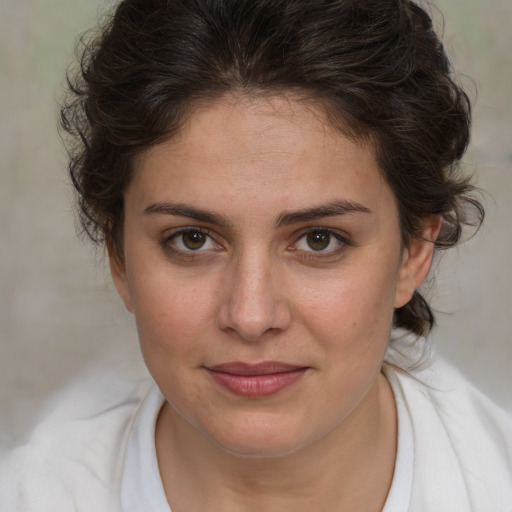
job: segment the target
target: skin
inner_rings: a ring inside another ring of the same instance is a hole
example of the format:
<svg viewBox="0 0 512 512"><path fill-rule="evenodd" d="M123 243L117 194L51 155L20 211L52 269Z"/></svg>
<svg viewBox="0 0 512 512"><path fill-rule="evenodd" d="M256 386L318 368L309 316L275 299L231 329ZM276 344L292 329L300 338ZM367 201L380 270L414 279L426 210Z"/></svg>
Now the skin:
<svg viewBox="0 0 512 512"><path fill-rule="evenodd" d="M396 415L393 395L381 369L391 330L394 308L405 305L428 273L440 220L436 217L425 219L423 236L402 247L395 197L381 176L372 146L351 140L329 125L321 110L292 97L252 98L230 95L195 109L176 137L147 151L137 160L135 176L125 192L124 252L122 260L110 251L111 273L126 307L135 314L143 355L150 371L167 400L156 423L156 447L163 484L173 512L195 511L382 510L391 482L396 451ZM237 396L215 382L208 368L233 361L252 363L277 361L306 368L302 376L290 386L271 396L258 398Z"/></svg>

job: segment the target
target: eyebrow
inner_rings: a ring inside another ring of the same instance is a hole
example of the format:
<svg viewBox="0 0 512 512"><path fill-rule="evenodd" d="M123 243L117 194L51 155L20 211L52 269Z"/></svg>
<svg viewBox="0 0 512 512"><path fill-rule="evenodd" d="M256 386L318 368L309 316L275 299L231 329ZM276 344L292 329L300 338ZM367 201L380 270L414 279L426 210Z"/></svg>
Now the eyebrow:
<svg viewBox="0 0 512 512"><path fill-rule="evenodd" d="M370 214L373 212L368 208L360 203L343 200L339 200L320 206L297 211L285 212L279 215L276 222L276 226L280 226L287 225L299 222L305 222L322 218L343 215L353 213L361 213Z"/></svg>
<svg viewBox="0 0 512 512"><path fill-rule="evenodd" d="M146 207L143 213L148 215L159 214L185 217L210 224L226 228L233 226L226 218L216 213L194 207L190 205L182 203L159 202Z"/></svg>
<svg viewBox="0 0 512 512"><path fill-rule="evenodd" d="M368 208L360 203L343 200L339 200L327 204L319 206L296 211L284 212L279 215L275 222L276 227L279 227L299 222L305 222L322 218L336 216L353 213L361 213L370 214L373 212ZM202 222L226 228L232 227L232 223L227 220L224 216L183 203L159 202L151 205L144 209L144 215L152 215L156 214L178 216L190 218Z"/></svg>

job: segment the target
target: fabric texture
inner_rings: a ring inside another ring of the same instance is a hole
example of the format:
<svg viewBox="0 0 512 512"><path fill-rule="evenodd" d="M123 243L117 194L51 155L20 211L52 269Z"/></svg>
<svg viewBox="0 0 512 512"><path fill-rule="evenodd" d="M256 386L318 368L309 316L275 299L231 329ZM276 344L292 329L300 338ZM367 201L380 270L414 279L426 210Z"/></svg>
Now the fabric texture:
<svg viewBox="0 0 512 512"><path fill-rule="evenodd" d="M155 445L155 428L159 412L165 400L158 388L155 384L146 399L136 420L128 442L121 483L121 506L122 512L171 512L160 477Z"/></svg>
<svg viewBox="0 0 512 512"><path fill-rule="evenodd" d="M53 411L34 431L28 443L2 456L0 464L0 512L121 512L121 488L130 440L142 409L154 392L155 385L149 378L134 382L112 374L94 375L61 394ZM412 432L412 462L409 512L512 512L512 417L500 409L467 382L451 367L440 360L425 370L409 375L387 364L383 370L395 393L399 415L406 411ZM398 480L396 473L389 499L396 493L403 504L408 495L393 490ZM399 437L399 458L402 444ZM399 428L403 422L399 417Z"/></svg>
<svg viewBox="0 0 512 512"><path fill-rule="evenodd" d="M439 361L413 378L403 375L388 367L385 372L393 387L400 386L412 422L414 441L414 458L413 481L410 508L410 512L451 512L455 511L482 512L507 512L512 510L512 417L493 403L469 383L454 369L443 361Z"/></svg>
<svg viewBox="0 0 512 512"><path fill-rule="evenodd" d="M392 375L387 377L392 389L394 395L397 413L397 426L398 430L397 443L397 452L395 462L394 472L391 486L382 512L408 512L411 498L412 488L412 480L414 465L414 437L410 415L398 382Z"/></svg>

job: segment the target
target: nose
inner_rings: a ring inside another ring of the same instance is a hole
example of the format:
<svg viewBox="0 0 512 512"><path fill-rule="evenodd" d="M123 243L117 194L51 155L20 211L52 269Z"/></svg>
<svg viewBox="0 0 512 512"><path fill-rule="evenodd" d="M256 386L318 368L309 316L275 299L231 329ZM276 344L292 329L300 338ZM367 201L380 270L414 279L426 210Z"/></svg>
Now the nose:
<svg viewBox="0 0 512 512"><path fill-rule="evenodd" d="M290 307L284 296L282 284L278 278L278 270L268 255L257 255L241 257L232 267L227 280L224 284L226 291L220 306L218 316L220 328L248 342L256 342L286 329L290 324L292 317Z"/></svg>

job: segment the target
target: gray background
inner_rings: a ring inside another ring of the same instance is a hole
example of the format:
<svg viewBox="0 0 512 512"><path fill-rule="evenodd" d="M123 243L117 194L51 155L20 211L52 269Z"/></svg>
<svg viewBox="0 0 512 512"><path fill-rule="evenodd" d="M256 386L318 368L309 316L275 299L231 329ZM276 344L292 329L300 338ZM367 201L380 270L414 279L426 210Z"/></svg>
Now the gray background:
<svg viewBox="0 0 512 512"><path fill-rule="evenodd" d="M97 16L110 3L90 0L0 0L0 165L0 422L0 447L23 439L43 404L45 397L96 359L127 370L141 365L133 322L116 297L107 274L102 253L76 239L70 189L67 182L64 153L56 132L57 100L61 91L66 64L72 60L75 36L93 24ZM465 164L468 173L476 172L476 182L487 191L483 196L488 214L484 229L469 242L441 258L431 295L436 308L442 311L433 340L441 351L497 402L512 411L512 238L509 227L512 214L512 2L508 0L439 0L438 5L445 15L445 42L459 72L474 79L462 78L476 103L473 142Z"/></svg>

